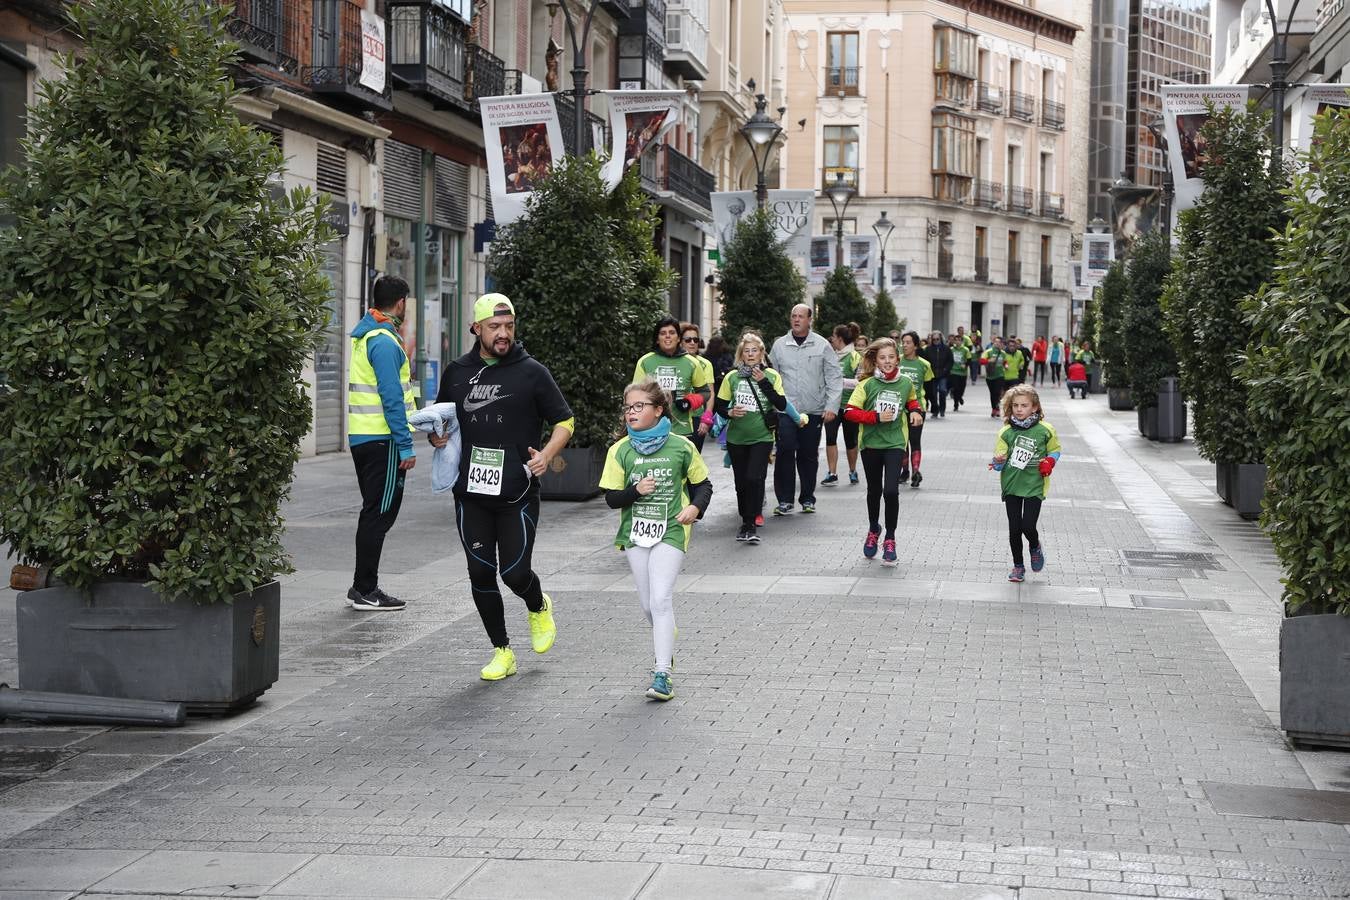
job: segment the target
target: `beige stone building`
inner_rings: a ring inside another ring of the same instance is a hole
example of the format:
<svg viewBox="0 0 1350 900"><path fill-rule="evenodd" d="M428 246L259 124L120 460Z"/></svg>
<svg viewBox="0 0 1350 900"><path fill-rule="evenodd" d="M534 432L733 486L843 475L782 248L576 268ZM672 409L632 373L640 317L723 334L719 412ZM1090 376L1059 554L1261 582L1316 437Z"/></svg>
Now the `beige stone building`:
<svg viewBox="0 0 1350 900"><path fill-rule="evenodd" d="M1069 333L1070 301L1067 261L1076 255L1084 223L1086 117L1089 3L1076 0L1017 2L1010 0L784 0L786 138L781 157L783 187L818 189L816 234L835 234L836 215L823 189L840 175L858 191L841 217L845 234L870 234L883 211L895 226L883 248L890 281L908 266L909 288L892 290L899 314L919 333L959 326L1021 337Z"/></svg>

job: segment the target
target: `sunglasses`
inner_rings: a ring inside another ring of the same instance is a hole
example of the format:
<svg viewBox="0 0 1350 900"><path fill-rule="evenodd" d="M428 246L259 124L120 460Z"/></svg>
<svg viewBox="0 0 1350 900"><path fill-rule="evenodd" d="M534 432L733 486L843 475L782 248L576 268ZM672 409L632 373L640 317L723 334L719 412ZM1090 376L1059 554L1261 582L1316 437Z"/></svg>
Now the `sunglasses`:
<svg viewBox="0 0 1350 900"><path fill-rule="evenodd" d="M693 343L697 344L699 342L700 338L696 336L691 336L682 338L682 342L689 343Z"/></svg>

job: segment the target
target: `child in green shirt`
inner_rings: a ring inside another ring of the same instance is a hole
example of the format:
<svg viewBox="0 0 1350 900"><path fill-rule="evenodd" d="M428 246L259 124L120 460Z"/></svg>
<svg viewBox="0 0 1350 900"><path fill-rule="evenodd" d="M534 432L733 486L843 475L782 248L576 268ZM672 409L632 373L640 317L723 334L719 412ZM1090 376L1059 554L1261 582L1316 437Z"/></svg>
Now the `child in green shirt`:
<svg viewBox="0 0 1350 900"><path fill-rule="evenodd" d="M1062 453L1056 430L1045 421L1037 392L1029 385L1017 385L1008 390L1002 401L1002 411L1005 424L998 435L990 469L1000 472L1001 491L1008 517L1013 566L1008 576L1009 582L1022 583L1025 579L1022 537L1026 537L1030 554L1032 572L1040 572L1045 566L1045 555L1037 529L1041 506L1047 491L1049 477Z"/></svg>

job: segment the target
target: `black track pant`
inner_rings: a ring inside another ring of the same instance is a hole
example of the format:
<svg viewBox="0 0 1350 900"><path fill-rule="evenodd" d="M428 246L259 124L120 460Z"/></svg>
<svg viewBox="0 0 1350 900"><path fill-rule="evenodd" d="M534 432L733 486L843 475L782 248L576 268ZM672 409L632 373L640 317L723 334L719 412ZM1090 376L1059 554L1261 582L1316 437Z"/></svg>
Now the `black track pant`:
<svg viewBox="0 0 1350 900"><path fill-rule="evenodd" d="M1005 388L1006 382L1002 379L986 378L986 383L988 387L991 400L991 409L996 410L1000 408L1002 398Z"/></svg>
<svg viewBox="0 0 1350 900"><path fill-rule="evenodd" d="M867 483L866 501L870 528L874 529L880 526L881 500L885 499L885 539L894 539L898 518L898 491L905 450L899 448L889 449L865 448L859 452Z"/></svg>
<svg viewBox="0 0 1350 900"><path fill-rule="evenodd" d="M908 430L908 449L901 455L904 462L902 467L907 478L911 469L915 472L919 472L922 461L922 439L924 425L917 426L909 425Z"/></svg>
<svg viewBox="0 0 1350 900"><path fill-rule="evenodd" d="M752 527L763 506L769 456L773 446L769 441L745 445L728 442L727 447L732 465L738 508L743 525Z"/></svg>
<svg viewBox="0 0 1350 900"><path fill-rule="evenodd" d="M1025 535L1029 548L1034 550L1040 547L1040 543L1037 526L1043 499L1005 495L1004 499L1009 525L1009 538L1014 566L1024 566L1022 539Z"/></svg>
<svg viewBox="0 0 1350 900"><path fill-rule="evenodd" d="M540 580L532 570L532 555L539 513L539 500L536 496L516 503L455 497L456 519L467 562L473 597L487 634L494 648L509 646L503 601L497 580L499 566L502 580L511 591L522 598L530 612L543 610L543 596Z"/></svg>
<svg viewBox="0 0 1350 900"><path fill-rule="evenodd" d="M1046 362L1042 361L1034 362L1034 372L1033 383L1037 383L1044 384L1046 375Z"/></svg>
<svg viewBox="0 0 1350 900"><path fill-rule="evenodd" d="M1052 381L1052 384L1059 384L1061 372L1061 364L1057 362L1052 362L1050 365Z"/></svg>
<svg viewBox="0 0 1350 900"><path fill-rule="evenodd" d="M384 539L398 517L404 488L404 472L398 469L398 453L392 438L353 445L350 449L362 499L355 540L355 563L353 585L357 592L365 595L378 588L378 573Z"/></svg>
<svg viewBox="0 0 1350 900"><path fill-rule="evenodd" d="M949 380L950 394L954 410L965 404L964 396L967 380L966 374L952 375Z"/></svg>

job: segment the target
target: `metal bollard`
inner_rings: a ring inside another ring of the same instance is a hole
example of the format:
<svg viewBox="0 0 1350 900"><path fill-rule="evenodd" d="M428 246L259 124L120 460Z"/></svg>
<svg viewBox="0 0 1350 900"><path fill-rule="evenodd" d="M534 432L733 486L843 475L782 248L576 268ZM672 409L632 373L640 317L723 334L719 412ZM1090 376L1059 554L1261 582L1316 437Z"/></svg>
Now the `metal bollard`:
<svg viewBox="0 0 1350 900"><path fill-rule="evenodd" d="M0 719L15 718L44 723L72 723L110 725L131 725L180 727L186 722L186 705L181 702L157 701L10 689L6 684L0 683Z"/></svg>

